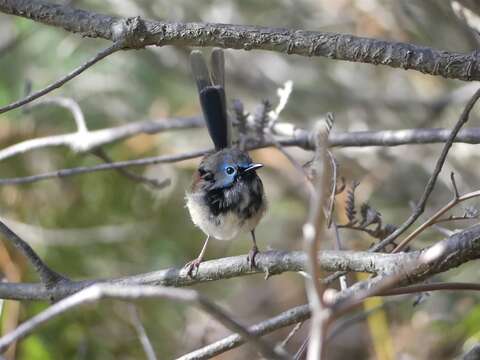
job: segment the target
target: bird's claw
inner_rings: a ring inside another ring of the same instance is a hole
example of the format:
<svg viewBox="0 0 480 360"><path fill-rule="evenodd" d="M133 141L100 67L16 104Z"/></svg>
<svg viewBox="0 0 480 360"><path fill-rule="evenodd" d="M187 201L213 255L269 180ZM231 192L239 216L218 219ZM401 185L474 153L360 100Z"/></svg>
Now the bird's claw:
<svg viewBox="0 0 480 360"><path fill-rule="evenodd" d="M247 262L249 263L250 269L252 269L256 267L255 257L259 252L258 248L255 245L249 252L248 256L247 257Z"/></svg>
<svg viewBox="0 0 480 360"><path fill-rule="evenodd" d="M202 260L197 258L191 261L190 261L184 265L184 269L188 270L187 271L187 275L193 278L194 277L195 277L198 272L198 271L201 261ZM195 274L194 272L195 270Z"/></svg>

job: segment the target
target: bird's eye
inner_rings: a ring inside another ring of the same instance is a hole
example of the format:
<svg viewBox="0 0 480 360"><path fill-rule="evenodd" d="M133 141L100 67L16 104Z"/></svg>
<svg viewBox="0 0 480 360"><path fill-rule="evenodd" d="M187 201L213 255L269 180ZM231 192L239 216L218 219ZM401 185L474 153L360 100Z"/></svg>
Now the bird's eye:
<svg viewBox="0 0 480 360"><path fill-rule="evenodd" d="M235 171L236 170L232 167L230 166L226 168L226 172L228 175L232 175Z"/></svg>

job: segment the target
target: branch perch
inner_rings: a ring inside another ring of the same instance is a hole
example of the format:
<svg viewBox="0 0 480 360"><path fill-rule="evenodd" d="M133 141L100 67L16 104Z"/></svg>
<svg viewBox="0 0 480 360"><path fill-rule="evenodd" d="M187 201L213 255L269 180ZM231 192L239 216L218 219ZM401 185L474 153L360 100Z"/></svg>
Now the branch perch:
<svg viewBox="0 0 480 360"><path fill-rule="evenodd" d="M469 81L480 80L480 59L477 52L466 54L437 50L412 44L361 37L345 34L240 25L169 22L146 20L139 17L129 18L121 18L78 9L65 5L55 4L42 0L0 0L0 11L8 14L20 16L84 36L101 38L115 42L125 33L125 42L123 48L143 48L150 45L162 46L171 45L230 48L248 50L260 49L304 56L318 56L333 59L389 66L395 68L411 69L427 74Z"/></svg>
<svg viewBox="0 0 480 360"><path fill-rule="evenodd" d="M258 255L258 261L257 268L251 269L244 255L207 261L202 263L195 278L190 277L183 268L172 268L116 279L103 279L72 281L59 283L53 288L47 288L41 284L25 283L21 284L9 283L0 283L0 298L20 300L31 300L58 299L72 294L92 284L104 282L125 285L158 285L176 287L189 286L200 283L249 275L266 273L270 276L287 272L305 271L305 266L307 259L306 254L300 251L265 251ZM405 256L404 254L384 254L348 251L321 251L319 255L319 261L323 270L328 271L344 270L374 273L382 273L391 271L391 267Z"/></svg>
<svg viewBox="0 0 480 360"><path fill-rule="evenodd" d="M258 268L251 269L244 255L213 260L202 263L195 278L191 278L183 268L171 268L144 274L115 279L96 279L76 281L60 282L48 289L41 283L0 283L0 298L16 300L38 300L59 299L70 295L96 283L108 283L120 285L158 285L174 287L188 286L199 283L262 273L273 275L289 271L297 272L306 270L307 255L300 251L266 251L258 255ZM386 254L379 253L350 251L320 251L318 261L323 271L347 271L366 272L374 274L390 274L395 272L405 263L410 263L428 249L406 253ZM403 285L412 284L432 275L446 271L474 259L480 258L480 225L476 225L453 235L445 240L446 247L445 254L451 254L446 261L441 262L432 267L424 268L422 272L410 277Z"/></svg>

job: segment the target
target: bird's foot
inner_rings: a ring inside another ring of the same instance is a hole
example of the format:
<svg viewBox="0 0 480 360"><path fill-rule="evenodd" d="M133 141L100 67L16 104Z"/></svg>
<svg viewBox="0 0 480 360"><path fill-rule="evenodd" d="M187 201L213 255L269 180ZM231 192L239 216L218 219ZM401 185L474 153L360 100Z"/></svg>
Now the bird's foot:
<svg viewBox="0 0 480 360"><path fill-rule="evenodd" d="M249 253L247 257L247 260L250 266L250 269L252 269L256 267L255 257L259 252L257 246L253 246Z"/></svg>
<svg viewBox="0 0 480 360"><path fill-rule="evenodd" d="M194 259L195 260L190 261L184 265L184 269L188 270L187 271L187 275L193 278L194 277L195 277L198 272L199 267L201 262L202 262L202 259L198 258Z"/></svg>

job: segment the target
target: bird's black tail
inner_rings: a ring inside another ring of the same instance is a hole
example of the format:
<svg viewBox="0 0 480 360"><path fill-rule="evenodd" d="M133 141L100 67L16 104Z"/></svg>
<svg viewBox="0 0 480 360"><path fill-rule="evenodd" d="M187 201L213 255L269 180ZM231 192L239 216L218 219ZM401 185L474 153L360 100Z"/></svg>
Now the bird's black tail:
<svg viewBox="0 0 480 360"><path fill-rule="evenodd" d="M229 123L227 115L225 89L224 55L222 49L213 49L211 56L211 66L212 70L210 74L204 58L201 52L197 50L191 51L191 65L192 69L198 89L200 102L209 133L217 151L230 146L230 138Z"/></svg>

